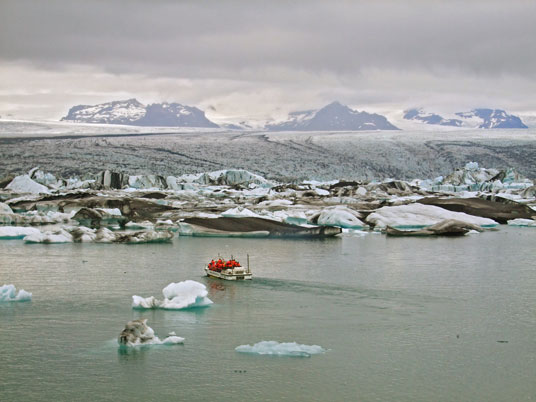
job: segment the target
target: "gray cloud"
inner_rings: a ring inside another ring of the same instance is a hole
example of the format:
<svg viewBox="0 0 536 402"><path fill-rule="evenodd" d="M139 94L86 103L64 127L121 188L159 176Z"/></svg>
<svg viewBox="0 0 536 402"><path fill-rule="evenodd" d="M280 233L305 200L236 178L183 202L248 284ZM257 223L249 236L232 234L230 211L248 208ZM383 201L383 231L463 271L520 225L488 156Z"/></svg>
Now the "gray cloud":
<svg viewBox="0 0 536 402"><path fill-rule="evenodd" d="M187 91L189 99L206 104L227 98L252 98L251 92L273 90L293 98L292 90L313 97L312 104L337 95L354 103L379 102L389 97L409 101L428 89L432 92L450 88L454 77L460 77L462 82L485 82L474 90L489 90L496 80L500 82L497 98L511 101L507 82L510 76L517 83L521 80L531 87L536 79L536 23L536 1L427 1L423 0L389 1L159 1L3 0L0 4L0 61L7 63L23 63L31 68L57 72L57 86L61 88L61 74L77 65L118 76L135 74L151 82L160 77L170 80L190 80L200 87L199 92ZM381 87L381 73L392 88L374 90L366 85L372 71L377 86ZM412 88L392 78L411 76ZM126 91L108 81L108 92ZM167 96L163 87L157 94L144 92L147 97ZM207 80L217 80L211 93ZM273 100L285 97L277 94Z"/></svg>

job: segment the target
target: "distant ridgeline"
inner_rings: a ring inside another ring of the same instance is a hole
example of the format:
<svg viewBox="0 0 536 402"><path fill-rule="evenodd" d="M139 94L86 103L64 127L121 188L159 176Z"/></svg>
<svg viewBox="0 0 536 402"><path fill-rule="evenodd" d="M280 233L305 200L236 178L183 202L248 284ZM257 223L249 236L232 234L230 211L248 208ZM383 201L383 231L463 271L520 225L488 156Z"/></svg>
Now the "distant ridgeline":
<svg viewBox="0 0 536 402"><path fill-rule="evenodd" d="M426 124L448 126L488 129L503 128L501 129L520 128L524 129L528 128L519 117L509 114L503 110L497 109L475 109L468 112L459 112L454 114L462 119L454 118L448 119L436 114L426 112L422 109L415 108L404 111L404 119L418 121Z"/></svg>
<svg viewBox="0 0 536 402"><path fill-rule="evenodd" d="M91 106L87 105L73 106L61 120L82 123L115 124L142 126L219 128L219 126L206 118L205 112L197 108L175 103L157 103L145 106L135 99L116 101ZM355 110L338 102L333 102L317 110L296 111L289 114L287 119L281 122L265 124L264 129L268 131L354 131L377 130L400 130L383 116ZM499 109L475 109L468 112L455 113L452 118L446 118L438 114L429 113L420 108L415 108L404 111L403 119L430 125L490 129L529 128L517 117ZM224 124L222 128L233 129L251 129L250 125L245 122L238 124Z"/></svg>
<svg viewBox="0 0 536 402"><path fill-rule="evenodd" d="M72 107L69 111L67 116L60 120L67 121L85 123L108 124L116 124L140 126L186 127L195 127L218 128L219 126L207 119L203 111L195 107L186 106L176 103L157 103L145 106L135 99L110 102L92 106L86 105L80 105Z"/></svg>

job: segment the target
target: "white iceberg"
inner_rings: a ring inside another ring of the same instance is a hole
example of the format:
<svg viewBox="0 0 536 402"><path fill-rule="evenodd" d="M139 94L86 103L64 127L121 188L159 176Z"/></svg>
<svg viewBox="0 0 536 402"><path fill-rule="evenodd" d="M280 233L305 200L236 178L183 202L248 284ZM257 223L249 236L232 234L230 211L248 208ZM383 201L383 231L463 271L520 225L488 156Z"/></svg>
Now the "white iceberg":
<svg viewBox="0 0 536 402"><path fill-rule="evenodd" d="M163 289L164 299L160 301L153 296L146 298L136 295L132 296L132 307L136 309L148 309L157 308L175 310L208 306L214 303L207 297L208 293L205 285L195 281L189 280L176 283L171 283Z"/></svg>
<svg viewBox="0 0 536 402"><path fill-rule="evenodd" d="M37 235L41 233L39 229L29 227L9 226L0 226L0 240L13 239L22 239L29 235Z"/></svg>
<svg viewBox="0 0 536 402"><path fill-rule="evenodd" d="M52 231L48 231L31 234L23 238L25 243L43 243L47 244L64 243L71 243L74 241L73 237L69 232L62 228Z"/></svg>
<svg viewBox="0 0 536 402"><path fill-rule="evenodd" d="M261 217L261 216L250 210L246 208L236 207L231 209L222 212L221 215L223 217Z"/></svg>
<svg viewBox="0 0 536 402"><path fill-rule="evenodd" d="M499 224L492 219L474 216L459 212L453 212L436 206L414 203L413 204L387 207L383 207L370 214L365 221L379 229L389 226L401 228L416 228L433 225L442 221L452 219L471 224L482 226L494 226Z"/></svg>
<svg viewBox="0 0 536 402"><path fill-rule="evenodd" d="M16 176L5 188L11 190L15 192L26 193L45 193L49 195L50 191L47 186L42 185L31 179L29 175L22 175L20 176Z"/></svg>
<svg viewBox="0 0 536 402"><path fill-rule="evenodd" d="M11 208L6 204L2 202L0 202L0 215L8 214L12 214L13 212Z"/></svg>
<svg viewBox="0 0 536 402"><path fill-rule="evenodd" d="M154 345L170 345L182 343L184 342L184 338L176 336L174 332L170 333L165 339L161 340L156 336L153 329L146 324L147 319L140 319L128 322L118 338L118 343L122 346L132 347Z"/></svg>
<svg viewBox="0 0 536 402"><path fill-rule="evenodd" d="M281 343L274 341L262 341L252 345L241 345L235 348L235 351L242 353L256 354L261 355L283 356L300 357L310 357L311 355L325 353L326 350L320 346L316 345L309 345L299 344L295 342Z"/></svg>
<svg viewBox="0 0 536 402"><path fill-rule="evenodd" d="M507 224L513 226L532 227L536 227L536 220L530 219L525 219L519 218L517 219L509 220L508 219Z"/></svg>
<svg viewBox="0 0 536 402"><path fill-rule="evenodd" d="M0 302L25 301L31 301L32 297L32 293L30 293L22 289L17 292L16 287L12 284L7 285L0 286Z"/></svg>
<svg viewBox="0 0 536 402"><path fill-rule="evenodd" d="M334 208L330 209L326 209L322 210L318 218L317 222L319 225L330 226L337 226L343 228L362 228L366 226L358 217L359 214L347 208Z"/></svg>

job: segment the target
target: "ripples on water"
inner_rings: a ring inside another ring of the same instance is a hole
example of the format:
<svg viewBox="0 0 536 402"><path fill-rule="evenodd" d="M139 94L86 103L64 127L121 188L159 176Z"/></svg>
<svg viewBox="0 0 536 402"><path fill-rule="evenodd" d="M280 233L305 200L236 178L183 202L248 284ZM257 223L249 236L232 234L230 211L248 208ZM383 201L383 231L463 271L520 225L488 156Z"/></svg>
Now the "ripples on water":
<svg viewBox="0 0 536 402"><path fill-rule="evenodd" d="M12 283L33 293L33 302L0 304L0 395L2 400L284 400L396 400L400 401L517 400L535 398L536 347L534 343L536 299L535 230L503 227L500 231L455 239L393 239L378 235L322 240L211 239L179 238L171 245L26 245L19 241L0 241L0 283ZM130 306L132 295L159 296L166 284L192 278L206 284L214 305L204 309L181 311L133 311ZM119 350L115 339L128 320L144 317L161 338L172 331L186 338L184 345ZM233 350L240 344L251 344L264 340L322 345L329 352L306 359L242 355ZM255 277L252 282L223 282L202 277L202 264L219 253L235 256L244 263L248 252Z"/></svg>

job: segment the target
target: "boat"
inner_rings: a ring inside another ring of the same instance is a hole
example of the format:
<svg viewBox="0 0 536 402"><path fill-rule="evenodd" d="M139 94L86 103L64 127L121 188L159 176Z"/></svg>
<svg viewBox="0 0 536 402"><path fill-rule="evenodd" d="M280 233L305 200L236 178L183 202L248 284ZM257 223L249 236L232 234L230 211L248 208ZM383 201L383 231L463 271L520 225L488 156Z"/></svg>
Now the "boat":
<svg viewBox="0 0 536 402"><path fill-rule="evenodd" d="M232 256L230 260L225 261L220 258L213 260L204 267L205 272L208 277L211 277L226 280L252 280L252 274L249 267L249 255L247 255L247 267L243 267L238 261L236 261Z"/></svg>

